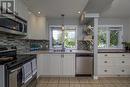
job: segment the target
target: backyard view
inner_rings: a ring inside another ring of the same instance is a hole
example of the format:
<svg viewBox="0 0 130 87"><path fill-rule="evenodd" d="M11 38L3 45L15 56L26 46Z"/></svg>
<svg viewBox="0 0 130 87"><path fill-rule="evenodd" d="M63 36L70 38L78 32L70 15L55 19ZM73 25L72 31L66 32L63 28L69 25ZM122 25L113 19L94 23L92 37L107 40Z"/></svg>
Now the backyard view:
<svg viewBox="0 0 130 87"><path fill-rule="evenodd" d="M54 29L52 32L53 37L52 38L52 45L55 49L57 47L61 48L62 46L63 40L64 42L64 47L67 48L75 48L76 46L76 30L74 29L65 29L62 33L62 30L60 29Z"/></svg>
<svg viewBox="0 0 130 87"><path fill-rule="evenodd" d="M98 31L98 47L101 48L117 48L121 46L118 44L122 42L119 42L120 40L119 41L120 37L120 30L116 30L112 29L114 30L109 29L105 29L99 28Z"/></svg>

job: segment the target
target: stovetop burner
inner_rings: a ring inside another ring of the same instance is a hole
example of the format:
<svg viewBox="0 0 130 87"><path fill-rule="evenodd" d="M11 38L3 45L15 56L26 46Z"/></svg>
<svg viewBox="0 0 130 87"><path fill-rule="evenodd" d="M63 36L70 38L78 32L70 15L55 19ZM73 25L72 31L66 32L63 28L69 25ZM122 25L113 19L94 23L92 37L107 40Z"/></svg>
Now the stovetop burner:
<svg viewBox="0 0 130 87"><path fill-rule="evenodd" d="M0 65L1 65L5 63L10 62L16 60L16 49L13 48L15 47L2 46L0 46Z"/></svg>

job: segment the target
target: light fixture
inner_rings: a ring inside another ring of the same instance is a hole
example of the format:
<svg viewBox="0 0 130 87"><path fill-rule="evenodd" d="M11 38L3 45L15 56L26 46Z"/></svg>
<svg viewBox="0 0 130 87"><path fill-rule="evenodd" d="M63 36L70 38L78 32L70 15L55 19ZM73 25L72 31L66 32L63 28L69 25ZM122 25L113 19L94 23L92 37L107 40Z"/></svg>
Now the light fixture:
<svg viewBox="0 0 130 87"><path fill-rule="evenodd" d="M38 12L39 15L41 12Z"/></svg>
<svg viewBox="0 0 130 87"><path fill-rule="evenodd" d="M64 25L64 16L66 15L62 14L61 13L62 21L62 30L63 32L65 28Z"/></svg>
<svg viewBox="0 0 130 87"><path fill-rule="evenodd" d="M78 11L79 14L82 12Z"/></svg>

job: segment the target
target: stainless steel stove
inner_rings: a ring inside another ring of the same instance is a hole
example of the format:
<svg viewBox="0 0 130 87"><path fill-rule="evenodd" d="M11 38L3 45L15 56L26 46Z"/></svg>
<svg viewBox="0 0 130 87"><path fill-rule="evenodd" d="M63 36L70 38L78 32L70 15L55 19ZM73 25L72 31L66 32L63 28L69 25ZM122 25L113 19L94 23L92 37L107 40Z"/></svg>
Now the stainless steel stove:
<svg viewBox="0 0 130 87"><path fill-rule="evenodd" d="M36 59L36 55L23 55L25 54L21 55L17 55L16 50L17 52L16 47L6 48L8 47L1 47L0 45L0 87L28 87L29 84L33 81L37 82L36 81L37 74ZM30 74L28 75L24 72L27 72L24 70L27 70L26 67L23 66L31 67L29 68L31 69L27 71L30 71ZM34 65L36 66L31 66ZM25 81L26 79L26 83Z"/></svg>

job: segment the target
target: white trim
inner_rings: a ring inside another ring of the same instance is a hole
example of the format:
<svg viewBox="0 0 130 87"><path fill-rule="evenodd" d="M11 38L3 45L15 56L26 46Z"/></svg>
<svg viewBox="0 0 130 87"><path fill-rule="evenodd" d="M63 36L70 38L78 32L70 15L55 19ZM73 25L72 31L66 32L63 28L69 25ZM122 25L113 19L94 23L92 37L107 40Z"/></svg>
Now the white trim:
<svg viewBox="0 0 130 87"><path fill-rule="evenodd" d="M98 79L98 76L93 76L93 79L96 80Z"/></svg>
<svg viewBox="0 0 130 87"><path fill-rule="evenodd" d="M77 49L77 29L78 29L78 26L77 25L65 25L65 29L67 29L67 30L76 30L76 33L75 34L76 45L75 48L66 48L66 49ZM52 29L53 27L61 28L62 26L61 25L49 25L49 41L50 41L50 43L49 46L50 48L49 49L55 49L55 48L52 47ZM56 49L60 49L60 48L56 48ZM61 48L62 48L62 47Z"/></svg>
<svg viewBox="0 0 130 87"><path fill-rule="evenodd" d="M85 13L85 17L89 18L90 17L94 18L95 17L99 17L100 16L99 13L86 13L85 11L84 15Z"/></svg>
<svg viewBox="0 0 130 87"><path fill-rule="evenodd" d="M98 25L98 27L105 27L106 30L107 28L107 47L105 48L97 48L100 49L122 49L123 47L124 46L120 43L123 42L123 25ZM121 31L118 33L120 34L118 38L119 38L119 43L117 44L121 47L110 47L110 30L120 30L118 29L109 29L109 27L114 27L112 28L117 27L119 27Z"/></svg>

